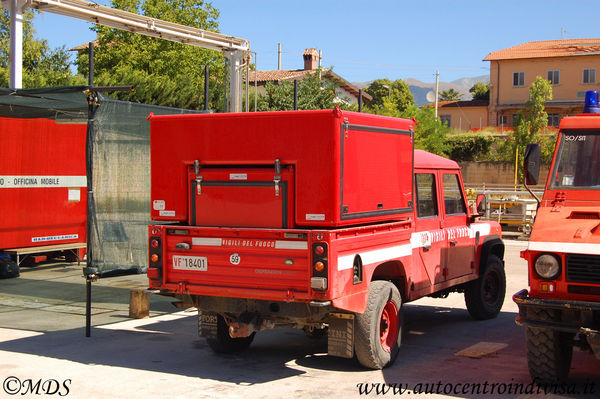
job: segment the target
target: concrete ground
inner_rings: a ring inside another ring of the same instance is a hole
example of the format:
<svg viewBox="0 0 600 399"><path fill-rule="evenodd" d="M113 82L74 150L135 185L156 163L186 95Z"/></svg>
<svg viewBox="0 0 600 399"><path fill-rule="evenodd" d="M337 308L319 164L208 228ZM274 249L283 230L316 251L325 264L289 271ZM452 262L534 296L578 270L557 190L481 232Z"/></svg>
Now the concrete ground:
<svg viewBox="0 0 600 399"><path fill-rule="evenodd" d="M90 338L85 338L85 283L79 266L57 263L22 269L21 278L0 281L0 397L44 397L44 392L74 398L187 398L230 397L259 398L286 397L290 398L414 396L476 398L600 398L600 368L598 362L588 353L574 352L570 384L559 388L559 394L547 394L530 384L525 355L524 329L514 324L517 308L510 296L527 285L526 263L518 257L526 242L506 240L507 296L501 314L494 320L478 322L471 319L466 311L462 294L452 294L446 299L425 298L405 306L405 335L400 354L394 365L382 371L364 370L351 360L326 356L326 340L310 340L300 330L261 331L248 351L233 355L215 355L197 333L196 311L180 311L172 306L168 297L151 296L151 318L132 321L128 316L129 290L146 286L146 275L138 275L101 279L93 285L92 331ZM476 344L481 351L475 359L455 354ZM417 395L419 391L435 393Z"/></svg>

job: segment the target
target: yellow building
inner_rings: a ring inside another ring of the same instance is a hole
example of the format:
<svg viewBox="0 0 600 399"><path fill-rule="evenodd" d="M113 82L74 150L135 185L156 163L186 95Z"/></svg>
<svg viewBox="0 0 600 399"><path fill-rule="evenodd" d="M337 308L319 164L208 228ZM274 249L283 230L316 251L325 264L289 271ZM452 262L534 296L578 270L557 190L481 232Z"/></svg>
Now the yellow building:
<svg viewBox="0 0 600 399"><path fill-rule="evenodd" d="M454 100L452 101L439 101L438 106L438 115L442 123L453 129L464 131L477 130L488 126L488 100L476 100L464 101ZM423 107L435 107L434 102Z"/></svg>
<svg viewBox="0 0 600 399"><path fill-rule="evenodd" d="M553 98L545 104L550 126L558 127L561 117L582 112L585 93L588 90L598 90L598 70L600 66L600 39L568 39L530 42L490 53L483 61L490 61L490 97L488 111L488 121L490 126L512 126L515 122L518 111L524 108L529 96L529 87L538 75L548 80L552 83Z"/></svg>

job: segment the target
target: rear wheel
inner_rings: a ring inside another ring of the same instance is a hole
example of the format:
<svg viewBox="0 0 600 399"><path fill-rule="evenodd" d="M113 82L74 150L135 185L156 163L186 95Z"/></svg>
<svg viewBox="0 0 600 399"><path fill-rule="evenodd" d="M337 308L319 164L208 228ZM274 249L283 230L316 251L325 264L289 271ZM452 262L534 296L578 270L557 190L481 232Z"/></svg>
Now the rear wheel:
<svg viewBox="0 0 600 399"><path fill-rule="evenodd" d="M233 353L242 351L248 348L252 342L256 333L254 332L247 337L241 338L232 338L229 334L229 329L227 323L221 315L217 315L217 338L207 338L207 342L211 349L217 353Z"/></svg>
<svg viewBox="0 0 600 399"><path fill-rule="evenodd" d="M573 334L561 332L545 328L540 328L526 327L526 334L527 358L529 371L533 381L544 383L553 383L563 381L567 379L571 365L573 349ZM534 311L536 320L547 321L553 320L548 310L540 309Z"/></svg>
<svg viewBox="0 0 600 399"><path fill-rule="evenodd" d="M489 254L485 268L479 278L469 283L465 291L465 300L467 309L472 317L477 320L484 320L494 318L497 316L501 309L504 301L506 288L506 280L504 268L501 260L497 256Z"/></svg>
<svg viewBox="0 0 600 399"><path fill-rule="evenodd" d="M356 315L355 353L359 363L365 367L373 369L381 369L393 363L398 354L401 341L403 320L401 309L402 304L399 292L395 285L387 281L373 281L370 286L367 307L364 313Z"/></svg>
<svg viewBox="0 0 600 399"><path fill-rule="evenodd" d="M19 277L20 273L20 269L18 264L9 257L5 256L0 258L0 279L4 279L13 278Z"/></svg>

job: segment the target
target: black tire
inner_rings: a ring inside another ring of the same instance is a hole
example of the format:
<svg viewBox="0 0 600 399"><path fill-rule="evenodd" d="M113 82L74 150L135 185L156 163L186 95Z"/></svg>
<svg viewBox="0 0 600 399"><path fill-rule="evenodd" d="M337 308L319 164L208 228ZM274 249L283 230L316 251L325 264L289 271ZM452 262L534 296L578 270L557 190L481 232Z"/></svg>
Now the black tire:
<svg viewBox="0 0 600 399"><path fill-rule="evenodd" d="M241 338L230 338L228 326L224 319L221 315L217 315L217 339L207 339L208 344L215 353L233 353L242 351L248 348L251 344L256 333L254 332L247 337Z"/></svg>
<svg viewBox="0 0 600 399"><path fill-rule="evenodd" d="M505 297L506 289L506 278L503 263L496 255L489 254L484 270L478 279L468 283L465 292L465 302L469 313L475 320L485 320L495 318L499 313L502 307Z"/></svg>
<svg viewBox="0 0 600 399"><path fill-rule="evenodd" d="M402 302L400 294L395 285L387 281L373 281L370 286L367 307L364 313L356 315L355 344L355 352L357 359L362 366L372 369L381 369L392 364L397 356L401 342L403 322L402 311Z"/></svg>
<svg viewBox="0 0 600 399"><path fill-rule="evenodd" d="M16 278L20 276L20 270L19 265L8 257L0 258L0 279Z"/></svg>
<svg viewBox="0 0 600 399"><path fill-rule="evenodd" d="M526 327L526 334L527 358L529 371L533 381L541 383L555 383L567 380L571 365L573 349L573 334L558 331L545 328L538 328ZM534 319L544 321L548 321L553 320L548 310L540 309L534 310L535 314Z"/></svg>

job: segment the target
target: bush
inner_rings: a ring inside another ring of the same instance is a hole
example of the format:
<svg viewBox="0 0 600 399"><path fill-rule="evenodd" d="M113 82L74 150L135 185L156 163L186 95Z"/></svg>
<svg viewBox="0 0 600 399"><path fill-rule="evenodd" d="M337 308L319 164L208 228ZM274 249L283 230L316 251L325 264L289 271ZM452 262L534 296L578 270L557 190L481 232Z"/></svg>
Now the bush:
<svg viewBox="0 0 600 399"><path fill-rule="evenodd" d="M446 137L446 143L450 151L448 151L450 158L456 161L476 161L489 158L491 148L494 141L493 137L480 134L466 133L468 134L450 135Z"/></svg>

